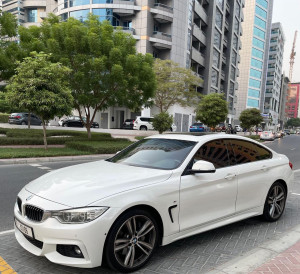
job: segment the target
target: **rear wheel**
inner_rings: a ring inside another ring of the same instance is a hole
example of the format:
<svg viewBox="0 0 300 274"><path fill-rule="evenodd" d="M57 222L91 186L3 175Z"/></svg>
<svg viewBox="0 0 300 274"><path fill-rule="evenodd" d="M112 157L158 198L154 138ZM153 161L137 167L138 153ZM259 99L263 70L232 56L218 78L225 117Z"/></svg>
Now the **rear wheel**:
<svg viewBox="0 0 300 274"><path fill-rule="evenodd" d="M278 182L275 182L271 187L269 191L265 202L263 216L265 220L272 222L276 221L280 218L283 213L285 208L286 200L287 195L286 190L282 183Z"/></svg>
<svg viewBox="0 0 300 274"><path fill-rule="evenodd" d="M115 222L110 231L107 238L105 254L108 265L120 272L125 273L136 271L146 264L152 256L153 252L157 245L159 236L158 226L156 221L151 214L144 210L135 209L128 212L123 215Z"/></svg>
<svg viewBox="0 0 300 274"><path fill-rule="evenodd" d="M24 121L20 124L22 125L26 125L26 122Z"/></svg>
<svg viewBox="0 0 300 274"><path fill-rule="evenodd" d="M145 131L147 131L147 127L146 126L142 126L141 125L140 130Z"/></svg>
<svg viewBox="0 0 300 274"><path fill-rule="evenodd" d="M67 123L66 123L61 126L65 127L68 127Z"/></svg>

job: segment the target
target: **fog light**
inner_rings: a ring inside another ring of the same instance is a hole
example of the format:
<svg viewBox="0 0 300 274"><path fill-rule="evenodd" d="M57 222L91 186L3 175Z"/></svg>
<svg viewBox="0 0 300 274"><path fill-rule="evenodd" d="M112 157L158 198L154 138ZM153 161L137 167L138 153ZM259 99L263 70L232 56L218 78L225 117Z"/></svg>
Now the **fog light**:
<svg viewBox="0 0 300 274"><path fill-rule="evenodd" d="M77 255L81 255L82 253L79 247L77 245L76 247L75 245L74 250Z"/></svg>

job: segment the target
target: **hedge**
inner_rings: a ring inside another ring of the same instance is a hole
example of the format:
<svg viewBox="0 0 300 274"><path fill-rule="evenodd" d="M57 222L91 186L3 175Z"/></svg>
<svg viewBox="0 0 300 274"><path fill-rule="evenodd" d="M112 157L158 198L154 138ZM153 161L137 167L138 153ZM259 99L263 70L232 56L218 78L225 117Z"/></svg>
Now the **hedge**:
<svg viewBox="0 0 300 274"><path fill-rule="evenodd" d="M0 123L8 123L9 114L1 113L0 114Z"/></svg>
<svg viewBox="0 0 300 274"><path fill-rule="evenodd" d="M112 141L104 141L100 142L92 141L86 141L84 142L76 141L74 142L70 142L66 143L66 146L73 149L90 152L96 154L113 154L125 148L131 144L133 143L129 141L118 141L120 142Z"/></svg>

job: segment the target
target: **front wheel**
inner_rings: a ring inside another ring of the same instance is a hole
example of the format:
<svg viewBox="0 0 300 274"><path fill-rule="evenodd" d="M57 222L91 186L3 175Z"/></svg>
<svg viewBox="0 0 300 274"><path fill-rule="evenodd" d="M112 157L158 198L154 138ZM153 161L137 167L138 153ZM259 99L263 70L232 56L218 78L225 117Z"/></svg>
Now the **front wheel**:
<svg viewBox="0 0 300 274"><path fill-rule="evenodd" d="M61 126L65 127L68 127L68 124L66 123Z"/></svg>
<svg viewBox="0 0 300 274"><path fill-rule="evenodd" d="M285 208L286 200L287 195L286 190L282 183L278 182L275 182L271 187L269 191L265 202L263 215L264 219L270 222L274 222L278 220L281 216L283 213Z"/></svg>
<svg viewBox="0 0 300 274"><path fill-rule="evenodd" d="M149 261L153 254L153 252L157 245L159 236L158 226L156 220L147 211L136 209L137 210L132 210L119 217L112 227L107 238L105 254L108 265L112 268L123 273L127 273L135 271L139 269Z"/></svg>

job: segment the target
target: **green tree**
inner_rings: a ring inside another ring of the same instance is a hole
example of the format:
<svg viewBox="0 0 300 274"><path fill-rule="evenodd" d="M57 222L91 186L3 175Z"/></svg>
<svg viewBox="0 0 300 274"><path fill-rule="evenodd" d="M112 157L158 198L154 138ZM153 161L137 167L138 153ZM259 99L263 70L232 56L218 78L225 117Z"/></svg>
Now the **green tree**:
<svg viewBox="0 0 300 274"><path fill-rule="evenodd" d="M248 108L250 109L245 109L245 110L241 112L239 119L241 123L241 126L244 128L250 129L251 127L256 126L256 127L261 123L263 122L263 119L259 110L255 108ZM250 133L251 135L251 130Z"/></svg>
<svg viewBox="0 0 300 274"><path fill-rule="evenodd" d="M286 126L291 127L300 127L300 118L291 118L287 121Z"/></svg>
<svg viewBox="0 0 300 274"><path fill-rule="evenodd" d="M1 43L3 38L4 39L8 37L12 37L16 36L17 32L17 20L16 16L11 13L7 12L3 12L1 16L0 14L0 29Z"/></svg>
<svg viewBox="0 0 300 274"><path fill-rule="evenodd" d="M23 62L19 62L16 70L16 74L10 79L9 83L6 87L7 91L7 100L13 105L21 109L28 109L28 111L33 112L41 118L43 127L45 149L47 149L46 129L45 122L57 116L62 116L71 112L73 100L67 79L70 73L70 69L58 63L50 63L48 54L33 52L31 57L26 57Z"/></svg>
<svg viewBox="0 0 300 274"><path fill-rule="evenodd" d="M165 131L171 130L169 129L171 128L173 121L173 116L169 114L166 112L162 112L157 115L154 116L153 122L153 126L155 130L156 130L161 134Z"/></svg>
<svg viewBox="0 0 300 274"><path fill-rule="evenodd" d="M192 106L196 105L199 100L198 94L195 88L203 82L200 78L196 76L192 70L180 67L179 65L170 60L155 59L154 69L156 77L157 85L156 91L154 99L154 105L158 107L161 112L165 112L173 105L177 104L183 107Z"/></svg>
<svg viewBox="0 0 300 274"><path fill-rule="evenodd" d="M67 22L59 22L58 17L52 16L45 20L41 27L20 28L20 34L21 46L28 51L34 50L39 51L43 51L53 54L51 58L53 62L59 62L73 70L68 78L74 99L74 106L78 111L82 119L83 113L86 118L85 123L89 138L91 137L90 129L97 112L105 110L112 106L123 106L131 109L136 110L149 101L149 98L153 97L155 88L155 76L152 68L153 64L153 57L149 54L138 54L135 47L136 41L130 34L126 33L119 29L115 31L108 21L100 22L98 17L93 15L89 15L88 19L83 23L73 18L69 18Z"/></svg>
<svg viewBox="0 0 300 274"><path fill-rule="evenodd" d="M212 93L202 97L200 103L196 110L196 119L201 121L203 123L210 127L214 127L220 123L225 121L226 118L228 113L228 107L227 103L224 99L224 95L222 94Z"/></svg>

